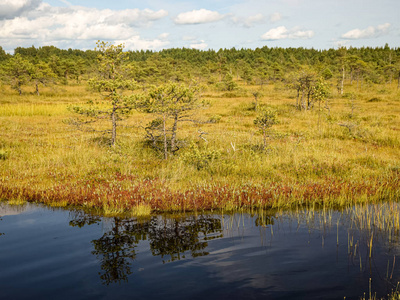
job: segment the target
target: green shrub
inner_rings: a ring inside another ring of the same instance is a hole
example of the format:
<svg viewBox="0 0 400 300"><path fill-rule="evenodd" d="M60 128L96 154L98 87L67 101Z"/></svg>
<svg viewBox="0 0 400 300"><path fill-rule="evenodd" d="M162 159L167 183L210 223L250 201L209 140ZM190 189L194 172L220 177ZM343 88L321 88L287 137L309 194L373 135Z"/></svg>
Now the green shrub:
<svg viewBox="0 0 400 300"><path fill-rule="evenodd" d="M382 100L382 99L375 97L372 98L366 101L369 102L381 102Z"/></svg>
<svg viewBox="0 0 400 300"><path fill-rule="evenodd" d="M209 124L210 123L219 123L221 119L221 115L217 114L213 115L208 119Z"/></svg>
<svg viewBox="0 0 400 300"><path fill-rule="evenodd" d="M221 155L220 151L204 149L199 149L197 145L193 143L192 143L188 149L183 153L181 157L184 162L195 167L198 170L204 169L209 167L213 162L214 161L220 157Z"/></svg>
<svg viewBox="0 0 400 300"><path fill-rule="evenodd" d="M0 160L4 160L8 159L9 155L7 151L2 149L0 149Z"/></svg>

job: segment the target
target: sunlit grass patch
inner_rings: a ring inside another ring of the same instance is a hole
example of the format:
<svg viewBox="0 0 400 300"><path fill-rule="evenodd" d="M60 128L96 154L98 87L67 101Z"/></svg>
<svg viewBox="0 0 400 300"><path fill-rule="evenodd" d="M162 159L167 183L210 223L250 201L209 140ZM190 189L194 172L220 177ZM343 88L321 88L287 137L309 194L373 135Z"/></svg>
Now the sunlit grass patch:
<svg viewBox="0 0 400 300"><path fill-rule="evenodd" d="M55 116L62 116L66 114L66 105L48 104L18 104L4 104L0 105L0 117L20 117L43 116L48 116L46 117Z"/></svg>
<svg viewBox="0 0 400 300"><path fill-rule="evenodd" d="M80 131L64 122L72 116L66 107L91 100L102 102L83 86L65 86L43 91L42 95L25 94L13 104L0 99L0 125L3 131L0 137L0 148L8 157L0 161L0 183L3 187L2 197L21 195L31 201L41 201L56 205L68 204L100 209L109 214L134 211L139 208L138 214L152 210L190 210L223 208L228 209L257 206L292 206L296 203L321 202L371 201L376 198L395 199L400 161L398 150L400 134L399 102L395 101L396 93L386 93L387 104L367 102L359 98L353 117L349 118L350 109L347 99L334 94L330 100L330 110L297 111L292 91L268 85L263 87L264 96L259 99L259 104L276 109L279 122L272 127L266 138L267 146L263 148L263 137L254 124L256 113L253 106L254 97L249 92L247 97L225 98L220 92L211 90L206 93L211 105L197 112L199 123L188 122L180 124L178 135L180 149L166 161L161 154L146 146L144 126L151 120L148 114L134 112L118 127L118 139L115 147L109 147L110 134L97 131L107 129L107 122L93 126L94 131ZM359 97L383 96L371 88ZM356 128L352 131L340 125L354 123ZM383 195L378 188L379 184L390 193ZM252 90L252 86L242 85L243 89Z"/></svg>
<svg viewBox="0 0 400 300"><path fill-rule="evenodd" d="M146 204L139 204L135 206L129 211L128 210L128 214L133 217L143 217L150 216L152 211L151 206Z"/></svg>
<svg viewBox="0 0 400 300"><path fill-rule="evenodd" d="M7 200L7 204L12 205L22 205L26 204L26 200L25 199L17 198L15 199L11 199Z"/></svg>

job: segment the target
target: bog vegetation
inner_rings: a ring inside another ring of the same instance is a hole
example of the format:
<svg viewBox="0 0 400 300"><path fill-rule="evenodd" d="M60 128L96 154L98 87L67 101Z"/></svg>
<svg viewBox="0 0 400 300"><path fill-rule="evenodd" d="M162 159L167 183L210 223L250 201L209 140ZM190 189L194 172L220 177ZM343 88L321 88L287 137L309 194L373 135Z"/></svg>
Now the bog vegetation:
<svg viewBox="0 0 400 300"><path fill-rule="evenodd" d="M60 206L74 205L95 209L104 214L117 214L127 212L138 215L153 211L234 209L312 204L339 205L386 200L398 200L400 191L400 48L344 48L324 50L289 48L226 49L203 51L188 49L170 49L159 51L124 51L123 46L99 42L94 51L62 50L52 46L37 48L17 48L12 56L0 49L1 82L0 89L0 198L7 199L37 201Z"/></svg>

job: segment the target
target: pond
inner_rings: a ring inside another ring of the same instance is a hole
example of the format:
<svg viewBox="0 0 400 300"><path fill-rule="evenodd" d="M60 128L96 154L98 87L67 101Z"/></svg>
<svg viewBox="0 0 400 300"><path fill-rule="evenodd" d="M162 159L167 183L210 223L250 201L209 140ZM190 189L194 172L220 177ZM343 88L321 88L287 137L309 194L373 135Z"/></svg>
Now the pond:
<svg viewBox="0 0 400 300"><path fill-rule="evenodd" d="M22 206L12 206L0 201L0 299L109 299L113 298L160 299L341 299L358 299L371 290L379 297L386 295L395 289L400 278L400 248L398 218L398 203L353 207L342 211L322 209L287 211L274 210L231 214L188 214L152 216L146 219L107 218L90 215L78 210L72 211L47 207L28 203Z"/></svg>

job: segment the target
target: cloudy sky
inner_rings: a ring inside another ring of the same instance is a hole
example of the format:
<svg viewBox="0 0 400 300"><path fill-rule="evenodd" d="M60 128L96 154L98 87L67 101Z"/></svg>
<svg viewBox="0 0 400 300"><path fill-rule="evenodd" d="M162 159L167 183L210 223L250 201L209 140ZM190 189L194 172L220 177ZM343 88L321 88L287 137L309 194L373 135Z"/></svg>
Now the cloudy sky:
<svg viewBox="0 0 400 300"><path fill-rule="evenodd" d="M187 0L18 0L0 0L0 46L8 52L12 53L15 47L23 47L52 45L65 49L94 49L96 40L101 40L125 44L126 49L135 50L145 49L158 50L166 48L179 48L183 47L201 49L239 48L274 47L300 47L321 49L336 48L340 46L360 47L365 46L384 46L386 42L391 47L400 47L400 0L205 0L199 1Z"/></svg>

